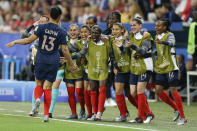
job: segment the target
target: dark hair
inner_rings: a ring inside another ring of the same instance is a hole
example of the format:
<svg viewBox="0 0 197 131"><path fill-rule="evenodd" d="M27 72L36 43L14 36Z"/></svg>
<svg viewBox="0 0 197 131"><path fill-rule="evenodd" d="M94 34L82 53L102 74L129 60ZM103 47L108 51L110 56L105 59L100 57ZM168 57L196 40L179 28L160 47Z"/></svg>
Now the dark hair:
<svg viewBox="0 0 197 131"><path fill-rule="evenodd" d="M166 30L169 31L170 31L171 21L169 19L163 18L158 21L162 21L164 26L166 26Z"/></svg>
<svg viewBox="0 0 197 131"><path fill-rule="evenodd" d="M135 21L136 23L141 25L142 23L142 19L139 17L133 19L130 21Z"/></svg>
<svg viewBox="0 0 197 131"><path fill-rule="evenodd" d="M53 6L50 10L50 14L51 18L55 20L60 16L61 16L62 12L60 8L57 6Z"/></svg>
<svg viewBox="0 0 197 131"><path fill-rule="evenodd" d="M102 32L101 28L97 25L95 25L92 27L92 31L93 30L97 28L101 34Z"/></svg>
<svg viewBox="0 0 197 131"><path fill-rule="evenodd" d="M117 11L113 12L110 14L113 16L114 15L118 21L119 22L121 22L121 14Z"/></svg>
<svg viewBox="0 0 197 131"><path fill-rule="evenodd" d="M170 3L167 2L162 5L162 6L166 8L170 11L173 9Z"/></svg>
<svg viewBox="0 0 197 131"><path fill-rule="evenodd" d="M81 31L82 28L86 28L89 32L91 32L91 28L90 27L86 25L82 25L80 29Z"/></svg>
<svg viewBox="0 0 197 131"><path fill-rule="evenodd" d="M86 20L91 19L95 22L93 23L97 23L97 18L95 16L91 16L87 18L88 19Z"/></svg>
<svg viewBox="0 0 197 131"><path fill-rule="evenodd" d="M108 24L109 20L110 15L111 16L115 16L119 23L120 21L121 23L121 14L117 11L113 12L110 12L112 13L108 14L106 21Z"/></svg>

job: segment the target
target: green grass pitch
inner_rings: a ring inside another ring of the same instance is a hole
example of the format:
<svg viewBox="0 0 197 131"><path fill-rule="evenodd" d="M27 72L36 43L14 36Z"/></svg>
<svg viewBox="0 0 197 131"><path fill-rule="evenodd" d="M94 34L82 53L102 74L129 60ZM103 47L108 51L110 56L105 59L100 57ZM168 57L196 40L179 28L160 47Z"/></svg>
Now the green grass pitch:
<svg viewBox="0 0 197 131"><path fill-rule="evenodd" d="M30 112L31 108L31 102L0 102L0 131L141 131L145 130L145 131L149 130L173 131L197 131L197 103L194 103L190 106L186 106L186 103L183 103L184 105L185 114L189 122L182 126L177 126L176 123L172 121L173 117L173 110L169 106L162 102L149 103L151 109L155 115L155 119L149 124L132 124L128 122L114 122L114 119L119 116L119 112L117 107L107 107L104 113L102 118L103 120L98 122L94 121L76 120L71 121L65 118L70 114L70 109L68 103L57 103L54 110L54 119L50 119L49 123L43 123L41 118L43 113L43 103L41 103L40 112L41 114L36 118L28 117L28 113ZM134 119L137 115L137 110L131 104L127 102L128 108L131 115L128 120ZM80 108L79 107L79 103L77 107L79 113Z"/></svg>

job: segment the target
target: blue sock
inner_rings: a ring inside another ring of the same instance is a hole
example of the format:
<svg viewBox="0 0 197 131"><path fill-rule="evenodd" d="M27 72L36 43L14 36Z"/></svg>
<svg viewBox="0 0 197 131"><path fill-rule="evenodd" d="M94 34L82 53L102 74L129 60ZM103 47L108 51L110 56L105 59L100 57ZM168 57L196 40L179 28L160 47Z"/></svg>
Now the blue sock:
<svg viewBox="0 0 197 131"><path fill-rule="evenodd" d="M34 95L34 91L33 89L32 100L32 110L34 106L36 101Z"/></svg>
<svg viewBox="0 0 197 131"><path fill-rule="evenodd" d="M49 113L53 113L54 108L56 103L56 101L58 97L59 92L59 88L53 89L52 87L52 96L51 103L49 111Z"/></svg>

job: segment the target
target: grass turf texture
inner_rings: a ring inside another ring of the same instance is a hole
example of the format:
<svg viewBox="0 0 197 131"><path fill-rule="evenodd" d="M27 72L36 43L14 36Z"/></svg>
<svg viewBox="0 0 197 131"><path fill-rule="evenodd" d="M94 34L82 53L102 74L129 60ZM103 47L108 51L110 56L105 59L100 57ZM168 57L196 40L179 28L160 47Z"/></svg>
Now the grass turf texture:
<svg viewBox="0 0 197 131"><path fill-rule="evenodd" d="M172 121L174 115L173 111L169 106L162 102L149 103L151 109L155 115L155 119L149 124L133 124L126 122L114 122L114 119L119 116L119 110L115 107L107 107L104 113L102 119L104 119L100 122L80 120L72 120L72 121L65 119L70 113L70 109L68 103L57 103L55 107L54 118L55 120L50 119L49 123L43 123L41 118L35 119L31 117L28 117L28 113L30 112L31 108L31 103L27 102L0 102L0 131L13 131L11 130L30 131L28 130L35 131L41 130L44 131L62 131L60 130L69 131L100 131L104 130L111 131L127 131L125 130L133 131L148 130L179 131L197 131L197 103L192 103L192 106L186 106L186 103L184 103L184 107L186 118L187 116L188 122L183 126L177 126L176 123ZM130 114L131 115L128 120L134 119L137 115L137 110L129 103L127 103ZM41 103L40 112L43 113L43 103ZM78 104L78 112L79 114L80 108ZM40 115L37 117L41 117L44 115ZM12 114L10 115L4 115L6 114ZM15 114L17 116L11 116Z"/></svg>

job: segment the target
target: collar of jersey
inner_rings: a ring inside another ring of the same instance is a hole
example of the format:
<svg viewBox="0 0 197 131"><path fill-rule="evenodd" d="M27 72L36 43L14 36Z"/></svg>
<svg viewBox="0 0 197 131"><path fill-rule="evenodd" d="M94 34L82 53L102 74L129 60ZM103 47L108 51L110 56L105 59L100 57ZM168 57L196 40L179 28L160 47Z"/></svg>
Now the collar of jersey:
<svg viewBox="0 0 197 131"><path fill-rule="evenodd" d="M104 41L103 43L100 39L100 41L96 42L98 43L94 42L94 44L99 45L104 45Z"/></svg>
<svg viewBox="0 0 197 131"><path fill-rule="evenodd" d="M138 40L143 38L143 34L142 36L141 32L137 32L139 33L134 34L135 39L137 39Z"/></svg>
<svg viewBox="0 0 197 131"><path fill-rule="evenodd" d="M164 31L162 34L157 35L158 40L159 39L162 39L164 37L165 33Z"/></svg>
<svg viewBox="0 0 197 131"><path fill-rule="evenodd" d="M115 40L122 40L123 38L123 36L118 36L120 37L116 37Z"/></svg>
<svg viewBox="0 0 197 131"><path fill-rule="evenodd" d="M70 43L72 44L76 43L77 39L78 38L74 39L70 39Z"/></svg>
<svg viewBox="0 0 197 131"><path fill-rule="evenodd" d="M88 40L82 40L82 44L84 45L87 41Z"/></svg>

